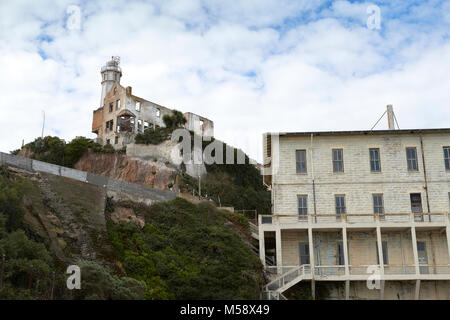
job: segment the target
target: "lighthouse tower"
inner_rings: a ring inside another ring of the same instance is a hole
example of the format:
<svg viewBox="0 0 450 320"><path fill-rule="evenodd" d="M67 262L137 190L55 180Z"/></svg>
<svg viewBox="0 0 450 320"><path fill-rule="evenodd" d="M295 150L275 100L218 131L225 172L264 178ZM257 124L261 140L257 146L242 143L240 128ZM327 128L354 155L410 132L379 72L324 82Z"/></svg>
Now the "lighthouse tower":
<svg viewBox="0 0 450 320"><path fill-rule="evenodd" d="M112 87L116 82L120 83L120 79L122 75L121 67L119 67L120 61L120 57L116 56L113 56L110 61L107 62L106 65L101 68L102 82L101 81L102 89L100 107L104 106L103 105L105 96L110 91Z"/></svg>

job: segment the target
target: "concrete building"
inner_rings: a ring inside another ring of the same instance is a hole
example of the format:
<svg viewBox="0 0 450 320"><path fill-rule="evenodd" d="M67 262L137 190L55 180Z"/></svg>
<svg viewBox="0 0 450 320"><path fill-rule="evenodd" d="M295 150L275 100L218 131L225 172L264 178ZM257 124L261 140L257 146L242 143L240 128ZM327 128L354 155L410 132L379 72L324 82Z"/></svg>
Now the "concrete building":
<svg viewBox="0 0 450 320"><path fill-rule="evenodd" d="M264 181L272 189L272 215L260 215L258 229L261 261L273 275L273 281L266 287L268 298L283 299L283 292L302 281L310 284L313 297L316 293L316 281L333 282L338 289L332 290L329 299L450 299L450 129L393 130L392 108L388 113L391 130L327 132L302 132L271 134L264 134ZM273 255L275 266L267 266L267 255Z"/></svg>
<svg viewBox="0 0 450 320"><path fill-rule="evenodd" d="M159 126L165 126L163 120L164 115L171 115L173 110L139 97L132 94L132 87L129 86L125 87L120 84L120 80L122 76L122 71L119 65L121 60L117 57L113 57L101 69L102 80L101 83L102 89L101 94L100 107L93 112L92 132L96 134L98 142L102 144L111 144L114 148L119 149L128 144L134 142L134 138L137 133ZM187 121L185 127L203 136L214 136L214 125L213 121L190 112L183 114Z"/></svg>

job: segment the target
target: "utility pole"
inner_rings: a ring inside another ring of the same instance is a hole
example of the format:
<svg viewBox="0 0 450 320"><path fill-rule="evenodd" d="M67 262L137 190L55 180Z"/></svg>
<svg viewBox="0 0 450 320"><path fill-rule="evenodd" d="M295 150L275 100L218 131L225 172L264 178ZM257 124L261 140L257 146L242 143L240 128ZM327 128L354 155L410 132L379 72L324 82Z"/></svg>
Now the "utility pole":
<svg viewBox="0 0 450 320"><path fill-rule="evenodd" d="M45 123L45 112L46 111L42 110L43 118L43 124L42 129L41 136L42 140L43 138Z"/></svg>

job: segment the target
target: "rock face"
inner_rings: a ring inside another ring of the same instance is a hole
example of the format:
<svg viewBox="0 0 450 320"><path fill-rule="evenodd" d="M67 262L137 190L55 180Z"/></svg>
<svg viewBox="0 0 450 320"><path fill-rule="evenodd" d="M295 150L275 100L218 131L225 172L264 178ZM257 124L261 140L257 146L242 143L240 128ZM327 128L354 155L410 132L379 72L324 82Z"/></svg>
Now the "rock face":
<svg viewBox="0 0 450 320"><path fill-rule="evenodd" d="M130 157L122 153L96 153L89 151L82 156L75 166L75 169L110 177L133 183L140 184L155 188L164 189L170 189L174 184L174 177L177 170L175 167L160 161L155 158L143 159L134 157Z"/></svg>

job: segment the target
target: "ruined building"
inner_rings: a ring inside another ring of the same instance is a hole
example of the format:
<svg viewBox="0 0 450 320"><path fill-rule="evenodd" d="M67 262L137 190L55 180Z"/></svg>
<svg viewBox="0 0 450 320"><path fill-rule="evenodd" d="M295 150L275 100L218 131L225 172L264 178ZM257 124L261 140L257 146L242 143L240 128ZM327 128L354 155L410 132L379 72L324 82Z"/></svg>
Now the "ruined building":
<svg viewBox="0 0 450 320"><path fill-rule="evenodd" d="M120 80L122 76L122 71L119 65L121 60L117 57L113 57L101 69L102 82L101 80L102 90L99 108L93 112L92 132L97 134L97 141L102 144L111 144L115 149L119 149L128 144L134 142L134 138L137 133L159 126L164 127L163 116L172 114L173 110L133 95L131 86L125 87L120 84ZM202 136L214 136L214 125L212 121L208 119L192 113L188 112L183 114L187 121L185 127Z"/></svg>
<svg viewBox="0 0 450 320"><path fill-rule="evenodd" d="M271 298L283 298L287 290L295 285L306 286L315 295L318 280L330 289L329 299L450 299L450 129L427 129L405 130L395 129L392 108L388 106L389 130L326 132L295 132L264 135L264 181L272 190L272 215L260 215L258 229L261 260L273 274L273 281L267 287L267 295Z"/></svg>

